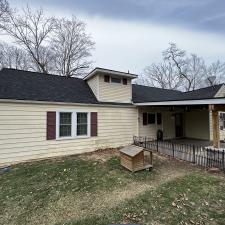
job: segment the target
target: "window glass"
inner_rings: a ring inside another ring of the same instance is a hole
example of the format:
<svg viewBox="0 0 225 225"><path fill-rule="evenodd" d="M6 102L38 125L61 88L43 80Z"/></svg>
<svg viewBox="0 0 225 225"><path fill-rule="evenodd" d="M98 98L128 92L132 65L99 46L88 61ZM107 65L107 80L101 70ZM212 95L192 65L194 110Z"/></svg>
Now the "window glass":
<svg viewBox="0 0 225 225"><path fill-rule="evenodd" d="M148 116L148 124L155 124L156 120L155 122L155 114L151 113L149 113Z"/></svg>
<svg viewBox="0 0 225 225"><path fill-rule="evenodd" d="M121 78L119 78L111 77L111 82L114 83L121 83Z"/></svg>
<svg viewBox="0 0 225 225"><path fill-rule="evenodd" d="M68 137L72 136L71 130L72 120L72 113L63 112L63 114L61 111L60 116L59 131L59 136L62 137Z"/></svg>
<svg viewBox="0 0 225 225"><path fill-rule="evenodd" d="M77 113L77 136L84 136L88 134L88 113Z"/></svg>

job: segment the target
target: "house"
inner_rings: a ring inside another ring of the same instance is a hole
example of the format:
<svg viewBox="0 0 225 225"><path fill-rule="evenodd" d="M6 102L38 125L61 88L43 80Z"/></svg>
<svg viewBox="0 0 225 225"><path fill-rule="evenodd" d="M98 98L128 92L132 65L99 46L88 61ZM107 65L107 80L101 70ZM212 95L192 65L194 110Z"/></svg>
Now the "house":
<svg viewBox="0 0 225 225"><path fill-rule="evenodd" d="M132 84L132 79L137 78L137 75L100 68L96 68L83 79L63 77L13 69L2 69L0 73L0 164L8 164L30 160L88 152L101 148L110 148L128 145L132 143L134 135L155 138L158 130L162 130L164 139L185 138L208 141L213 141L215 147L219 147L219 111L224 111L225 97L225 88L223 84L188 92L181 92Z"/></svg>

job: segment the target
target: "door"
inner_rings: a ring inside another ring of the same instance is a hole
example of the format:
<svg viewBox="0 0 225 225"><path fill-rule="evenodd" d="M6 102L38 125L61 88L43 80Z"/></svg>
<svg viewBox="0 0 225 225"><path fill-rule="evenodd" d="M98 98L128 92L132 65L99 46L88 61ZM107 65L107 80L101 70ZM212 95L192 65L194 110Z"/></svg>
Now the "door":
<svg viewBox="0 0 225 225"><path fill-rule="evenodd" d="M175 132L176 138L184 137L183 136L183 117L181 113L177 113L176 115L175 113Z"/></svg>

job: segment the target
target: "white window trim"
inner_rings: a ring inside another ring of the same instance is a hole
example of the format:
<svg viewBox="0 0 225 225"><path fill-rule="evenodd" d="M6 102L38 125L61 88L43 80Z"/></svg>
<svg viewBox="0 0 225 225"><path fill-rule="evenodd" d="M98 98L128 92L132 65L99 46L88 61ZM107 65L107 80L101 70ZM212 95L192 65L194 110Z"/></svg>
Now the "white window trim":
<svg viewBox="0 0 225 225"><path fill-rule="evenodd" d="M61 110L56 112L56 140L64 140L79 139L88 138L90 137L91 123L90 115L91 113L87 111L81 110ZM71 136L65 137L61 137L59 136L60 122L60 113L67 113L65 112L72 113ZM87 128L87 135L81 135L83 136L77 135L77 113L85 113L89 114L87 116L88 121Z"/></svg>

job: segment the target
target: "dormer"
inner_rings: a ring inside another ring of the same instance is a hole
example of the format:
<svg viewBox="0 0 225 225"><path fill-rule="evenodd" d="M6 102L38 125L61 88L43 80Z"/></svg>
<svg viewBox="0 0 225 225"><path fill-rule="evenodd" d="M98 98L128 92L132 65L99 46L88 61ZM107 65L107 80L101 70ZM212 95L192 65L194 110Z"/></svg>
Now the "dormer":
<svg viewBox="0 0 225 225"><path fill-rule="evenodd" d="M131 103L132 101L132 82L131 84L132 79L137 78L137 75L111 70L100 68L96 68L83 79L87 81L87 82L90 87L98 100L98 101L103 102L110 102L127 103Z"/></svg>

